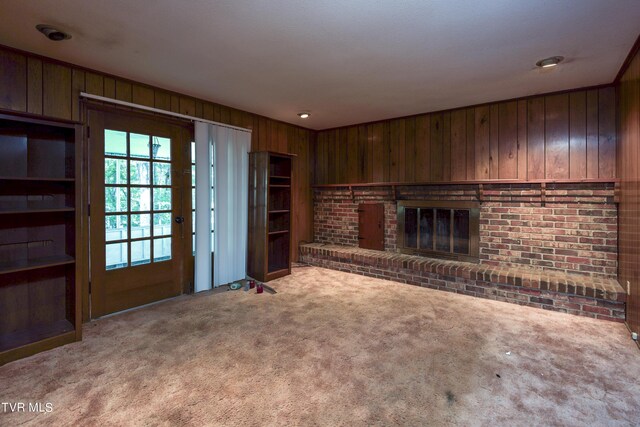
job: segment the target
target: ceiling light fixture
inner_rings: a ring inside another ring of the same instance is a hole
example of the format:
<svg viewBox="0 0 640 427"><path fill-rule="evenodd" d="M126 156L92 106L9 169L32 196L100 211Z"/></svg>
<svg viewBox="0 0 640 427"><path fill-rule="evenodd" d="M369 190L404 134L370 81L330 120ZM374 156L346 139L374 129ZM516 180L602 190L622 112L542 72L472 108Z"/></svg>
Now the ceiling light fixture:
<svg viewBox="0 0 640 427"><path fill-rule="evenodd" d="M554 56L540 60L536 62L536 66L542 68L547 68L554 67L560 63L565 58L562 56Z"/></svg>
<svg viewBox="0 0 640 427"><path fill-rule="evenodd" d="M53 41L61 41L66 40L71 38L71 35L48 25L40 24L36 25L36 29L44 35L49 39Z"/></svg>
<svg viewBox="0 0 640 427"><path fill-rule="evenodd" d="M308 112L301 112L299 113L298 114L298 115L300 118L305 119L309 117L310 117L310 113Z"/></svg>

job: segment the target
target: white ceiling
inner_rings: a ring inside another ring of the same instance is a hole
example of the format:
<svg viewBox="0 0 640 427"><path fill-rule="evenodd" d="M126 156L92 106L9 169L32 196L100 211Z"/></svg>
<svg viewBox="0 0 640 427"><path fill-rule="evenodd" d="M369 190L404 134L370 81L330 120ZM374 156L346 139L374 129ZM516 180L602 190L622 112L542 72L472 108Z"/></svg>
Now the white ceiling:
<svg viewBox="0 0 640 427"><path fill-rule="evenodd" d="M640 0L313 0L1 0L0 44L6 45L308 127L318 129L420 113L559 90L611 83L638 35L640 19ZM33 28L40 23L53 24L71 33L73 38L60 44L49 41ZM534 67L536 60L555 55L566 56L566 61L554 70L539 70ZM312 118L301 120L295 114L309 109Z"/></svg>

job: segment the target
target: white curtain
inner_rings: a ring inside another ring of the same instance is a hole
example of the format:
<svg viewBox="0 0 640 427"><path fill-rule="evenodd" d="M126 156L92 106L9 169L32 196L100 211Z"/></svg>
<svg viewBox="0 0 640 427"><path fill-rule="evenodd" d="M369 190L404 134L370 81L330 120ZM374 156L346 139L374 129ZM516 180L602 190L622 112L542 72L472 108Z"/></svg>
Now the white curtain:
<svg viewBox="0 0 640 427"><path fill-rule="evenodd" d="M248 224L248 153L250 149L251 136L250 132L200 122L196 122L195 132L196 140L196 223L195 288L196 292L211 289L212 281L215 287L246 278L246 263ZM211 258L213 251L213 277ZM213 226L213 238L211 231Z"/></svg>

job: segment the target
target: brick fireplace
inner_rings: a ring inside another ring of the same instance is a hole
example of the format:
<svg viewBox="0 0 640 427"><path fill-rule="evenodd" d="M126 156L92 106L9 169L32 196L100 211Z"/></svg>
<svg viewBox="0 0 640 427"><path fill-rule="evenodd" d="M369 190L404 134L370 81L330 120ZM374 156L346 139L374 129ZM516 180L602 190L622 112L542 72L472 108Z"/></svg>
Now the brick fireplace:
<svg viewBox="0 0 640 427"><path fill-rule="evenodd" d="M480 223L479 264L505 267L525 267L598 277L615 278L617 273L617 209L614 199L614 185L610 183L573 184L508 184L474 185L425 186L317 188L314 194L314 242L358 247L358 204L363 203L384 203L385 251L397 253L397 200L463 201L480 202Z"/></svg>
<svg viewBox="0 0 640 427"><path fill-rule="evenodd" d="M614 183L588 183L466 184L462 185L317 187L314 194L314 243L300 244L300 260L309 264L413 285L618 322L624 322L626 293L616 279L617 263L617 209ZM442 201L445 205L455 201L479 203L479 258L475 263L400 253L398 247L398 201L420 201ZM358 208L361 203L380 203L384 205L384 252L358 248Z"/></svg>

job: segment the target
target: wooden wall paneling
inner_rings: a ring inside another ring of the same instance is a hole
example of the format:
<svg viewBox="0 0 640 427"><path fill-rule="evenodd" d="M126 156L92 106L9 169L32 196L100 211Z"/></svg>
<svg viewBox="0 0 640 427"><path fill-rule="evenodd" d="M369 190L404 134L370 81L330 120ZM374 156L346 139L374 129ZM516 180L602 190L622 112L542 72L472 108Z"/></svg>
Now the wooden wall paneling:
<svg viewBox="0 0 640 427"><path fill-rule="evenodd" d="M73 68L72 71L72 120L78 121L82 121L80 106L80 93L85 91L85 71L77 68Z"/></svg>
<svg viewBox="0 0 640 427"><path fill-rule="evenodd" d="M490 153L489 160L489 179L498 179L499 177L499 121L500 118L499 111L500 104L491 104L489 109L490 113L489 117L490 125L490 136L489 149Z"/></svg>
<svg viewBox="0 0 640 427"><path fill-rule="evenodd" d="M178 100L179 106L179 113L182 114L186 115L195 116L195 109L196 111L195 104L195 99L188 97L184 97L180 96Z"/></svg>
<svg viewBox="0 0 640 427"><path fill-rule="evenodd" d="M474 136L475 142L475 178L479 180L490 178L490 128L491 124L490 119L490 111L489 106L485 105L474 108L474 126L475 132Z"/></svg>
<svg viewBox="0 0 640 427"><path fill-rule="evenodd" d="M132 84L132 102L138 104L150 107L155 107L155 94L153 89L144 85L136 84Z"/></svg>
<svg viewBox="0 0 640 427"><path fill-rule="evenodd" d="M383 123L375 123L367 125L368 131L368 135L370 135L372 147L372 156L373 160L371 168L371 182L382 182L385 180L384 175L384 164L386 157L383 140ZM319 136L323 134L324 133L320 133Z"/></svg>
<svg viewBox="0 0 640 427"><path fill-rule="evenodd" d="M347 170L348 164L348 133L347 128L341 128L335 132L337 136L336 141L338 148L338 156L333 160L336 164L335 183L345 183L349 181L347 180L348 176Z"/></svg>
<svg viewBox="0 0 640 427"><path fill-rule="evenodd" d="M518 125L517 123L518 134L517 148L518 152L518 180L527 180L528 178L527 152L528 148L527 133L527 104L526 100L518 100Z"/></svg>
<svg viewBox="0 0 640 427"><path fill-rule="evenodd" d="M107 97L108 98L114 98L115 100L116 94L116 86L115 79L110 77L104 77L103 86L103 92L104 90L103 96Z"/></svg>
<svg viewBox="0 0 640 427"><path fill-rule="evenodd" d="M177 113L181 112L180 111L180 98L178 95L172 94L170 96L170 111Z"/></svg>
<svg viewBox="0 0 640 427"><path fill-rule="evenodd" d="M429 180L430 176L430 132L431 134L430 125L431 123L429 115L424 114L416 117L416 125L415 136L416 140L415 144L416 148L415 163L415 178L417 182L425 182Z"/></svg>
<svg viewBox="0 0 640 427"><path fill-rule="evenodd" d="M586 92L583 91L569 93L569 138L570 142L569 153L569 177L572 179L586 179L587 175L586 125Z"/></svg>
<svg viewBox="0 0 640 427"><path fill-rule="evenodd" d="M115 91L116 89L115 97L116 99L127 102L132 102L132 85L130 82L118 79L117 78L115 85Z"/></svg>
<svg viewBox="0 0 640 427"><path fill-rule="evenodd" d="M430 115L431 124L430 122L430 181L443 181L444 177L443 159L444 155L443 150L443 113L434 113Z"/></svg>
<svg viewBox="0 0 640 427"><path fill-rule="evenodd" d="M255 151L264 151L269 149L268 145L269 135L269 130L267 126L267 119L263 117L260 117L258 123L258 133L257 146ZM214 121L215 119L215 108L214 106Z"/></svg>
<svg viewBox="0 0 640 427"><path fill-rule="evenodd" d="M278 122L278 151L284 153L288 153L288 140L289 136L288 133L288 129L290 126L280 122ZM231 110L229 110L229 121L231 121Z"/></svg>
<svg viewBox="0 0 640 427"><path fill-rule="evenodd" d="M598 123L599 135L598 139L599 153L598 161L599 171L598 178L616 178L615 164L616 154L616 104L615 89L612 87L598 89L599 95L599 119Z"/></svg>
<svg viewBox="0 0 640 427"><path fill-rule="evenodd" d="M43 107L42 103L43 99L43 63L39 58L27 57L27 112L33 114L42 115L43 111Z"/></svg>
<svg viewBox="0 0 640 427"><path fill-rule="evenodd" d="M451 181L451 111L446 111L443 115L443 145L442 143L443 150L443 167L442 176L444 181Z"/></svg>
<svg viewBox="0 0 640 427"><path fill-rule="evenodd" d="M399 157L400 145L399 138L400 140L400 125L399 120L392 120L389 124L389 176L388 180L392 182L396 182L400 181L399 176L399 167L398 165L400 161Z"/></svg>
<svg viewBox="0 0 640 427"><path fill-rule="evenodd" d="M48 63L43 63L43 114L47 116L68 120L72 120L72 82L71 69L60 64Z"/></svg>
<svg viewBox="0 0 640 427"><path fill-rule="evenodd" d="M527 100L527 141L528 145L527 156L528 179L532 180L545 178L545 97L537 97Z"/></svg>
<svg viewBox="0 0 640 427"><path fill-rule="evenodd" d="M568 94L558 94L545 97L545 162L546 178L555 179L569 179L569 129L568 125L569 107L569 98Z"/></svg>
<svg viewBox="0 0 640 427"><path fill-rule="evenodd" d="M19 111L23 112L27 111L27 58L23 55L12 51L0 50L0 86L2 90L0 93L0 108Z"/></svg>
<svg viewBox="0 0 640 427"><path fill-rule="evenodd" d="M383 146L383 156L382 160L383 172L383 177L382 181L385 182L391 181L390 180L390 124L389 120L382 123L382 134L381 138Z"/></svg>
<svg viewBox="0 0 640 427"><path fill-rule="evenodd" d="M367 129L365 125L359 125L356 130L357 138L357 183L370 182L369 170L368 166L371 164L370 160L369 143L366 130Z"/></svg>
<svg viewBox="0 0 640 427"><path fill-rule="evenodd" d="M316 183L329 184L329 175L327 154L328 152L328 145L327 140L329 136L328 132L324 132L318 136L316 143Z"/></svg>
<svg viewBox="0 0 640 427"><path fill-rule="evenodd" d="M92 94L100 96L104 96L104 76L90 72L87 72L85 76L85 82L86 92Z"/></svg>
<svg viewBox="0 0 640 427"><path fill-rule="evenodd" d="M351 183L355 183L359 182L359 165L358 150L359 146L358 141L358 126L351 126L346 129L347 135L347 149L346 182Z"/></svg>
<svg viewBox="0 0 640 427"><path fill-rule="evenodd" d="M456 181L462 181L467 179L467 143L466 139L467 133L466 124L467 126L466 110L462 109L452 111L451 116L451 180Z"/></svg>
<svg viewBox="0 0 640 427"><path fill-rule="evenodd" d="M518 106L517 101L499 103L499 127L498 131L499 135L498 142L498 177L501 179L518 179Z"/></svg>
<svg viewBox="0 0 640 427"><path fill-rule="evenodd" d="M168 92L160 90L154 90L154 104L155 108L164 110L169 111L171 110L171 96Z"/></svg>
<svg viewBox="0 0 640 427"><path fill-rule="evenodd" d="M475 142L475 111L472 107L465 110L466 130L466 147L467 145L466 154L466 180L475 180L475 149L476 151Z"/></svg>
<svg viewBox="0 0 640 427"><path fill-rule="evenodd" d="M410 117L405 119L405 151L404 155L405 161L405 177L404 181L409 182L415 182L416 136L416 121L415 117Z"/></svg>
<svg viewBox="0 0 640 427"><path fill-rule="evenodd" d="M218 121L224 123L230 123L231 114L230 108L225 106L220 106L220 116ZM275 125L276 123L270 120L267 120L270 122Z"/></svg>
<svg viewBox="0 0 640 427"><path fill-rule="evenodd" d="M586 97L587 101L586 110L586 128L587 136L586 140L587 158L587 178L592 179L597 179L599 175L599 164L598 141L599 136L598 125L599 106L598 95L598 89L587 91Z"/></svg>
<svg viewBox="0 0 640 427"><path fill-rule="evenodd" d="M195 101L195 109L194 116L199 118L203 118L203 102L197 99Z"/></svg>

